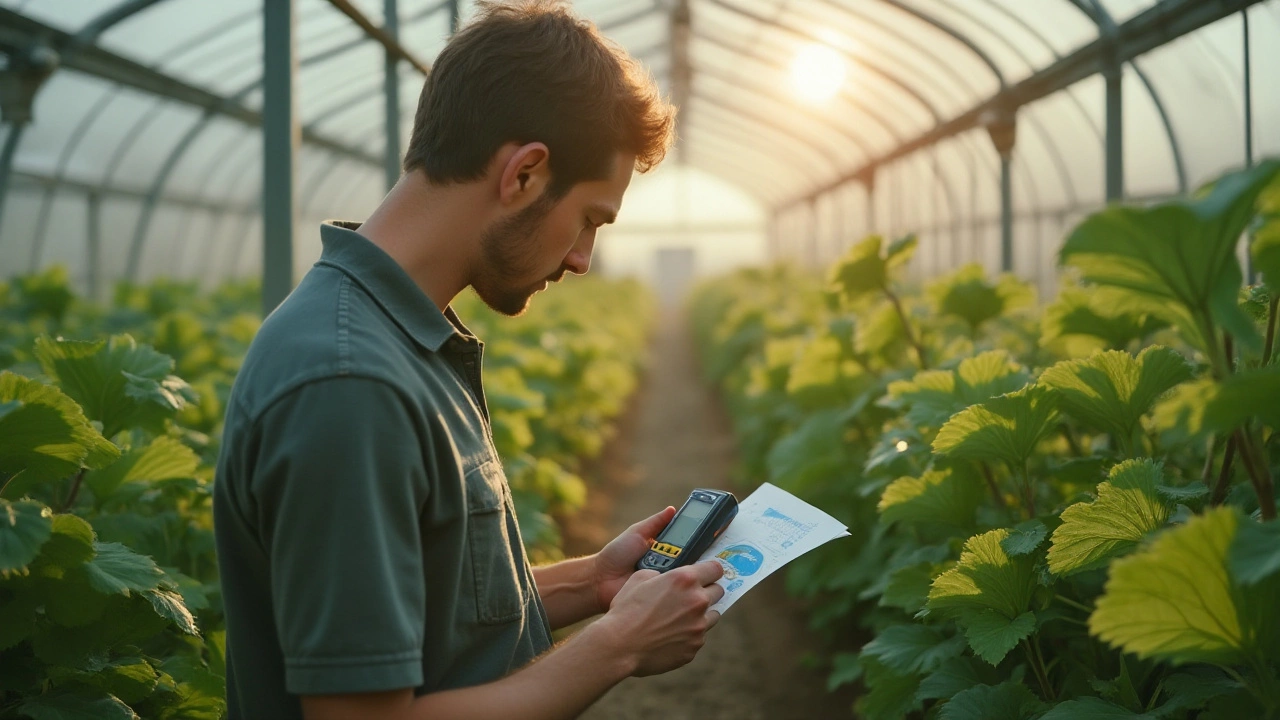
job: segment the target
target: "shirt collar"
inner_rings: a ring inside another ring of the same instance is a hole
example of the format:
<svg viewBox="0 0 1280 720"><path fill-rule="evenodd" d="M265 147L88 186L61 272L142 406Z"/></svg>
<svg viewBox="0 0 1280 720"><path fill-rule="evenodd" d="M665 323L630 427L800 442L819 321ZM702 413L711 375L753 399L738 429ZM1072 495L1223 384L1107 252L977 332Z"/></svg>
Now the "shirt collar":
<svg viewBox="0 0 1280 720"><path fill-rule="evenodd" d="M436 353L453 337L457 336L463 341L478 342L449 306L442 312L390 255L355 231L361 224L329 219L321 224L322 255L317 264L334 267L345 273L371 296L396 324L424 348Z"/></svg>

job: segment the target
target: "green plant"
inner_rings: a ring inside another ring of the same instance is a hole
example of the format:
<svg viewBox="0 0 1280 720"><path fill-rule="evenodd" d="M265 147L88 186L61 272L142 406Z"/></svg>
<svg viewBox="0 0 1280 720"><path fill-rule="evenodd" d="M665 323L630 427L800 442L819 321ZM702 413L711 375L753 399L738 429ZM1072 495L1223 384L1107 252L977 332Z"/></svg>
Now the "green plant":
<svg viewBox="0 0 1280 720"><path fill-rule="evenodd" d="M1270 161L1220 179L1189 198L1143 208L1114 206L1085 219L1066 240L1059 259L1073 275L1043 313L1032 305L1030 290L1008 276L991 281L972 265L914 291L898 276L913 243L866 238L832 269L826 282L786 269L741 273L701 287L692 313L708 378L722 388L735 418L746 482L768 480L800 494L845 521L855 537L820 548L789 566L788 586L811 603L811 624L846 642L832 661L831 686L860 681L868 688L857 708L869 720L906 717L1035 719L1280 717L1280 535L1272 477L1280 458L1280 369L1275 350L1280 269L1280 161ZM1246 288L1233 251L1244 230L1251 229L1251 253L1267 284Z"/></svg>

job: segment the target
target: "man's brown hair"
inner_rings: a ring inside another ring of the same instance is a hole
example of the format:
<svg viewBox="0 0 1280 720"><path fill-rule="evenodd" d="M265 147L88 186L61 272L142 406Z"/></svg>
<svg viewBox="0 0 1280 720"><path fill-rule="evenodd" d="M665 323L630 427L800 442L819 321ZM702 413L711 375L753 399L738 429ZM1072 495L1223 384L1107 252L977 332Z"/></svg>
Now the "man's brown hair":
<svg viewBox="0 0 1280 720"><path fill-rule="evenodd" d="M495 153L505 143L543 142L549 148L550 196L559 199L577 183L608 178L616 152L635 153L637 170L644 172L659 163L672 143L675 109L663 100L649 74L615 43L603 37L592 24L575 16L567 6L555 0L522 0L508 3L482 2L477 17L451 39L435 61L421 94L410 143L403 166L406 173L421 169L432 183L469 182L481 178Z"/></svg>

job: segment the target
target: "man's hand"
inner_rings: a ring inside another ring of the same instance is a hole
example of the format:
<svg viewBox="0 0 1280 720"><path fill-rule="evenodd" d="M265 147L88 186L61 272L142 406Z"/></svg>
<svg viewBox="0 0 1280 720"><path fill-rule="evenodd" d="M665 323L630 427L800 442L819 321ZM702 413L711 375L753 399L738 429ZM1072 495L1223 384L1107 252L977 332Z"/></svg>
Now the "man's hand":
<svg viewBox="0 0 1280 720"><path fill-rule="evenodd" d="M668 507L658 513L633 525L604 547L595 557L594 577L598 606L601 613L608 611L614 599L635 571L635 565L649 549L657 536L670 522L677 511L672 507Z"/></svg>
<svg viewBox="0 0 1280 720"><path fill-rule="evenodd" d="M704 645L706 632L718 622L719 613L708 608L724 596L724 589L715 582L723 576L723 568L718 562L710 561L677 568L664 574L649 570L636 571L617 594L609 611L591 630L605 629L633 664L635 676L652 675L672 670L690 662Z"/></svg>

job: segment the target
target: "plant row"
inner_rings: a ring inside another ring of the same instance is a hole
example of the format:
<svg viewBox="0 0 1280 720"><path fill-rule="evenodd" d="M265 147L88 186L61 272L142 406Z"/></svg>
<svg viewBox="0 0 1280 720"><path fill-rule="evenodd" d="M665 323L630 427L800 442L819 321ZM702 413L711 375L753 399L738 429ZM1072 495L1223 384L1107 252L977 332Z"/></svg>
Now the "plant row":
<svg viewBox="0 0 1280 720"><path fill-rule="evenodd" d="M225 714L225 635L212 530L211 491L226 399L242 358L259 325L254 284L228 285L204 296L193 285L161 281L147 286L121 285L107 308L82 302L69 289L65 272L57 268L0 286L0 718L219 718ZM583 503L586 488L575 473L580 459L597 453L634 385L648 320L648 298L636 284L582 280L551 291L523 318L501 321L468 296L454 306L488 344L486 379L495 442L508 472L527 545L534 558L558 557L558 530L552 515L570 513Z"/></svg>
<svg viewBox="0 0 1280 720"><path fill-rule="evenodd" d="M863 684L856 710L868 720L914 717L966 720L1180 719L1218 720L1280 717L1280 533L1273 480L1280 461L1280 365L1276 337L1280 281L1280 161L1221 177L1191 198L1145 207L1112 206L1082 221L1061 247L1062 291L1042 308L1030 287L1008 275L989 280L980 266L967 266L916 289L900 279L916 242L870 237L858 243L821 279L783 267L740 272L700 288L691 306L707 379L722 388L735 420L743 474L748 482L774 481L833 513L849 526L854 538L832 543L789 566L788 587L810 601L812 623L848 650L834 655L829 685ZM1244 235L1264 284L1245 285L1235 250Z"/></svg>

